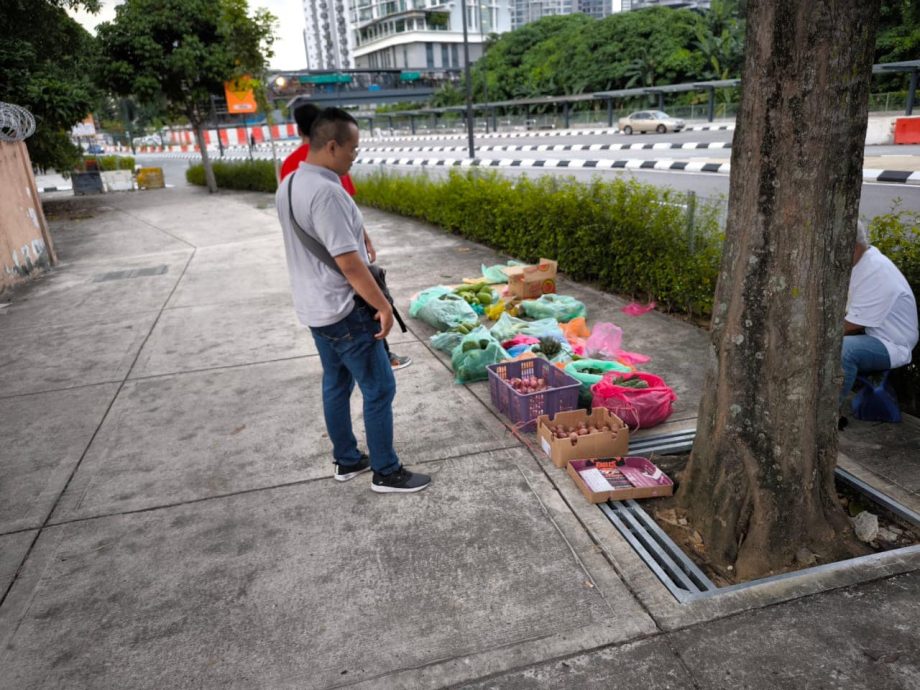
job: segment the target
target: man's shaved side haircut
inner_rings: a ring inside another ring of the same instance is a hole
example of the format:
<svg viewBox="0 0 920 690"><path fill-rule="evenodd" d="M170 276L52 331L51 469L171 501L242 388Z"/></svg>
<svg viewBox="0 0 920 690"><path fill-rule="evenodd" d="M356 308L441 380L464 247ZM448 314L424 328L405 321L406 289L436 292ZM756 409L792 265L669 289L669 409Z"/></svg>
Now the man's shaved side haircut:
<svg viewBox="0 0 920 690"><path fill-rule="evenodd" d="M354 117L346 111L338 108L331 107L322 111L314 121L309 134L311 146L316 149L323 149L329 141L334 140L340 145L346 144L350 139L351 135L349 125L359 125Z"/></svg>

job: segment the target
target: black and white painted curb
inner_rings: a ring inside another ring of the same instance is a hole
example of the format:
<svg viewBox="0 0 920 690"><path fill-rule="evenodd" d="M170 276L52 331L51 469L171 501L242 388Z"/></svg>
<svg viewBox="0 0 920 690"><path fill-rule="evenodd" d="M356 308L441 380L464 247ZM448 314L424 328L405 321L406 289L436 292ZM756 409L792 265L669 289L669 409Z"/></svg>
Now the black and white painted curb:
<svg viewBox="0 0 920 690"><path fill-rule="evenodd" d="M626 144L621 143L601 144L554 144L494 145L477 146L475 151L542 152L569 151L667 150L731 149L731 142L679 142L675 143L658 142ZM429 146L407 147L381 147L372 146L360 148L362 152L459 152L468 150L466 146Z"/></svg>
<svg viewBox="0 0 920 690"><path fill-rule="evenodd" d="M495 138L553 137L566 136L601 135L620 134L619 128L613 128L585 129L572 129L533 130L523 131L491 133L476 132L477 136ZM468 135L462 132L452 133L439 134L425 134L415 135L409 134L398 136L374 136L369 139L378 142L401 141L408 139L417 140L450 139L466 139ZM699 125L686 127L681 131L733 131L735 127L734 123L710 125Z"/></svg>
<svg viewBox="0 0 920 690"><path fill-rule="evenodd" d="M526 158L517 159L457 158L363 157L355 160L356 165L380 166L429 167L445 168L450 167L531 168L656 170L660 171L727 174L730 170L730 163L695 160L677 161L670 159L606 159L588 160L584 159ZM659 143L542 145L480 146L477 151L509 151L530 152L644 150L676 150L731 149L731 142L685 143ZM920 172L864 168L862 181L870 182L920 185ZM465 147L387 147L379 151L430 152L465 151ZM250 159L248 149L226 152L222 160L213 155L212 160L243 161ZM161 158L195 160L201 159L199 153L160 153L155 155ZM271 159L270 151L254 151L254 159ZM379 150L369 146L361 150L365 153ZM287 151L278 151L280 157L287 155Z"/></svg>
<svg viewBox="0 0 920 690"><path fill-rule="evenodd" d="M701 161L646 160L639 159L627 160L604 159L600 160L570 159L445 159L423 158L414 159L406 158L357 158L354 165L383 166L435 167L446 167L535 168L597 169L660 170L695 172L727 173L730 169L730 163L716 163Z"/></svg>
<svg viewBox="0 0 920 690"><path fill-rule="evenodd" d="M524 169L549 168L602 170L614 169L629 170L647 170L726 174L730 172L731 167L729 162L722 163L702 161L675 161L671 159L654 160L634 159L606 159L596 160L574 159L479 159L399 158L357 158L355 165L378 166L394 166L422 168L441 167L520 168ZM880 170L865 168L863 172L863 181L920 185L920 172Z"/></svg>

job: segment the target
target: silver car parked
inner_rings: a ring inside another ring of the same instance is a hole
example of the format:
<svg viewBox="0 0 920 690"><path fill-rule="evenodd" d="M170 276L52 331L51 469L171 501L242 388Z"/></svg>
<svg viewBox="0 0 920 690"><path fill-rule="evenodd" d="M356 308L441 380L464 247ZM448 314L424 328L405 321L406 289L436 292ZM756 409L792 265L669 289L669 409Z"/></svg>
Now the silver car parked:
<svg viewBox="0 0 920 690"><path fill-rule="evenodd" d="M684 121L670 116L662 111L638 111L618 120L619 131L629 136L635 132L654 132L661 133L681 131L685 126Z"/></svg>

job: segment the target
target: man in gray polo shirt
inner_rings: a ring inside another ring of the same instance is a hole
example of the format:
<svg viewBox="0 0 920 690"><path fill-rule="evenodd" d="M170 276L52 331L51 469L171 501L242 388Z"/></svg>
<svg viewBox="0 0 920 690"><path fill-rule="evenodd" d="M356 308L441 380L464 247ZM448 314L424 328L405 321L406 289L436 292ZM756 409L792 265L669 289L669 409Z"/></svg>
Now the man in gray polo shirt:
<svg viewBox="0 0 920 690"><path fill-rule="evenodd" d="M359 136L356 120L345 111L331 107L320 114L310 130L311 149L305 162L282 182L276 195L276 205L281 222L295 310L301 323L311 330L323 367L322 391L325 422L332 443L336 479L343 482L373 468L372 490L382 493L417 492L430 484L430 477L403 468L393 447L392 401L395 395L395 379L383 343L394 322L393 310L368 269L369 260L363 236L363 217L339 181L340 176L347 174L357 153ZM356 382L362 391L366 434L370 458L359 450L352 429L349 398ZM292 217L307 235L324 245L342 273L331 269L304 245L292 223Z"/></svg>

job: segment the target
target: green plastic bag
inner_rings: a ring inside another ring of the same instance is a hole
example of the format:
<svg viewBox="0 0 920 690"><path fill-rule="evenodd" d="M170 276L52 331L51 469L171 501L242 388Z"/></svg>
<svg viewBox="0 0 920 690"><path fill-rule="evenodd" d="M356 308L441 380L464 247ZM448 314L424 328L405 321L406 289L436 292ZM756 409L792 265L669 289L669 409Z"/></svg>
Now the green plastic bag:
<svg viewBox="0 0 920 690"><path fill-rule="evenodd" d="M462 338L460 344L455 347L452 353L452 366L457 384L488 379L487 367L508 358L508 354L484 326L480 326Z"/></svg>
<svg viewBox="0 0 920 690"><path fill-rule="evenodd" d="M521 262L510 260L504 265L500 264L488 267L483 264L481 268L483 279L490 284L499 284L508 282L508 277L502 269L511 266L515 266L526 265Z"/></svg>
<svg viewBox="0 0 920 690"><path fill-rule="evenodd" d="M421 291L410 303L409 313L410 317L417 318L420 309L429 301L442 295L451 293L452 289L439 285Z"/></svg>
<svg viewBox="0 0 920 690"><path fill-rule="evenodd" d="M507 312L503 312L497 321L490 329L490 333L495 339L501 343L510 340L520 333L524 327L528 325L527 321L510 316Z"/></svg>
<svg viewBox="0 0 920 690"><path fill-rule="evenodd" d="M605 373L612 371L626 373L633 371L630 367L613 361L588 359L582 359L568 363L563 370L581 383L581 394L586 395L590 394L591 386L601 381ZM588 373L584 370L596 370L602 372L601 374Z"/></svg>
<svg viewBox="0 0 920 690"><path fill-rule="evenodd" d="M511 316L505 311L490 329L490 333L501 343L508 341L520 334L529 335L535 337L552 337L563 343L567 342L565 337L556 319L552 318L528 321Z"/></svg>
<svg viewBox="0 0 920 690"><path fill-rule="evenodd" d="M463 334L455 331L448 331L432 335L429 339L432 347L447 353L452 353L453 349L460 344L463 338Z"/></svg>
<svg viewBox="0 0 920 690"><path fill-rule="evenodd" d="M470 305L460 296L447 289L439 286L422 292L410 306L410 315L423 321L440 331L446 331L462 324L474 325L478 323L479 317Z"/></svg>
<svg viewBox="0 0 920 690"><path fill-rule="evenodd" d="M545 294L535 300L526 300L521 303L521 309L530 317L537 319L554 318L559 322L564 323L578 317L586 317L586 309L584 304L572 297L554 294Z"/></svg>

